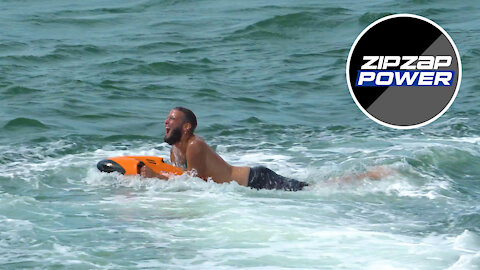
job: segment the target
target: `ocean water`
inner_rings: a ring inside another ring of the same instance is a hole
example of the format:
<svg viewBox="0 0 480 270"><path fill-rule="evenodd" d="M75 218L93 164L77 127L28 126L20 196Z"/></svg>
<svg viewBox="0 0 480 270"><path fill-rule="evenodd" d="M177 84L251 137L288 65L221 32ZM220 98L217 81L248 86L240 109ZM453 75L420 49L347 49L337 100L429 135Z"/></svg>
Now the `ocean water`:
<svg viewBox="0 0 480 270"><path fill-rule="evenodd" d="M3 0L0 7L0 269L458 269L480 269L480 93L480 1L249 1L135 0L131 1ZM358 34L369 24L379 18L394 13L410 13L425 16L442 26L457 44L463 64L463 77L457 98L448 111L434 123L419 129L403 131L382 127L366 117L353 102L346 84L345 69L348 52ZM106 157L122 155L155 155L168 157L169 146L163 142L163 121L171 108L176 106L190 107L197 115L199 123L197 131L224 159L235 165L265 165L281 174L311 183L307 190L296 192L253 190L232 183L220 185L183 175L166 181L99 173L95 163ZM330 180L363 172L378 166L397 172L378 181L365 179L343 183Z"/></svg>

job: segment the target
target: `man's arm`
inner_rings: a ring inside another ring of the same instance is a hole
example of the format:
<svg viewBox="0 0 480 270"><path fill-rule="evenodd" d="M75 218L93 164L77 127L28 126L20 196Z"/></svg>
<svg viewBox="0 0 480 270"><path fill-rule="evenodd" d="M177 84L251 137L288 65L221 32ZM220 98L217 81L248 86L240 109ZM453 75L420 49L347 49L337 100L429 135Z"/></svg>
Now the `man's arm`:
<svg viewBox="0 0 480 270"><path fill-rule="evenodd" d="M175 165L176 163L175 155L173 153L173 146L170 150L170 160L171 164Z"/></svg>
<svg viewBox="0 0 480 270"><path fill-rule="evenodd" d="M205 153L204 148L205 146L203 142L198 140L194 140L196 141L191 142L187 149L186 153L187 167L187 171L195 171L197 176L203 179L203 180L207 180L208 177L207 172L207 168L205 158Z"/></svg>
<svg viewBox="0 0 480 270"><path fill-rule="evenodd" d="M149 178L158 178L163 180L167 180L169 179L168 175L164 174L159 174L153 171L153 170L146 166L143 166L140 170L140 174L142 177Z"/></svg>

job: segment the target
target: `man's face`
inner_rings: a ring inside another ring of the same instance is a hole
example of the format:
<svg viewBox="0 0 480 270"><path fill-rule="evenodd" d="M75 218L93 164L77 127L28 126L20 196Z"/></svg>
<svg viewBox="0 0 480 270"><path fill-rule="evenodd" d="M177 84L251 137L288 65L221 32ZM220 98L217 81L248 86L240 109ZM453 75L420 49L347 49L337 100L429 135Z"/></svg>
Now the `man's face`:
<svg viewBox="0 0 480 270"><path fill-rule="evenodd" d="M168 143L170 145L172 145L176 143L181 140L182 134L182 127L184 123L184 117L183 112L175 110L171 110L166 120L165 121L165 134L164 141Z"/></svg>

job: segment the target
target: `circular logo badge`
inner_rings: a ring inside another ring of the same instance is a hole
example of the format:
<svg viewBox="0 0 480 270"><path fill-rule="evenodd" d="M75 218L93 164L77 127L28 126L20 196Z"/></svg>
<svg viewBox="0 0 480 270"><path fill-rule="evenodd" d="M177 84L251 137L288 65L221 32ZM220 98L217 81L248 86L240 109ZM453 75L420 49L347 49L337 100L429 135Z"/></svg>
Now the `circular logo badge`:
<svg viewBox="0 0 480 270"><path fill-rule="evenodd" d="M420 16L408 14L398 14L382 18L369 25L356 39L349 53L346 69L346 77L350 92L354 100L363 113L376 122L385 126L400 129L410 129L419 127L429 124L441 116L452 104L458 92L462 73L461 62L458 51L453 41L446 31L432 21Z"/></svg>

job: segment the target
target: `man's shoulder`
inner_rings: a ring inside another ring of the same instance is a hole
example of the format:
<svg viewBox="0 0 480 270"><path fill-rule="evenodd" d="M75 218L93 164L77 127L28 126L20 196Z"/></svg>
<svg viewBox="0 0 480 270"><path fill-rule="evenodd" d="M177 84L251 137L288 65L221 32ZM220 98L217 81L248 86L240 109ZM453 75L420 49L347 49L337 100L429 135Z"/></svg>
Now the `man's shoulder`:
<svg viewBox="0 0 480 270"><path fill-rule="evenodd" d="M190 140L189 139L188 145L198 145L205 144L206 146L206 142L199 136L195 135L194 134Z"/></svg>
<svg viewBox="0 0 480 270"><path fill-rule="evenodd" d="M188 142L187 149L196 150L200 150L204 148L204 147L208 147L208 146L204 140L201 137L194 135L194 137Z"/></svg>

